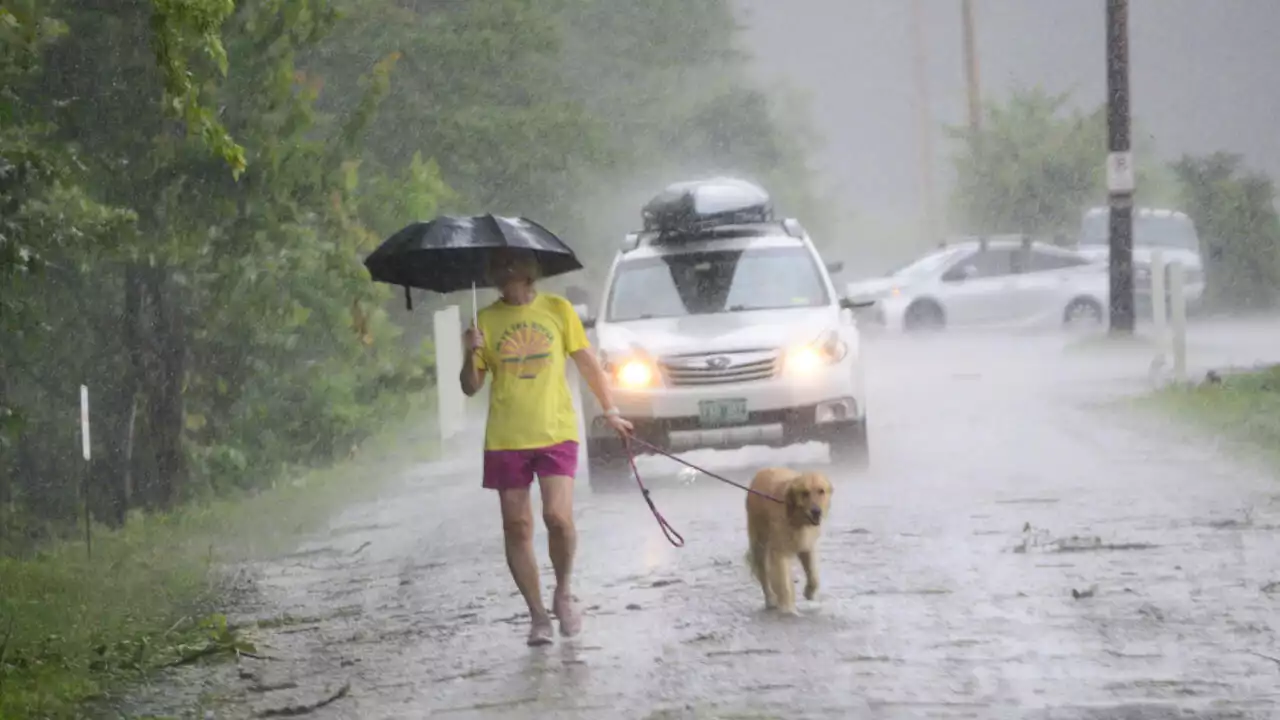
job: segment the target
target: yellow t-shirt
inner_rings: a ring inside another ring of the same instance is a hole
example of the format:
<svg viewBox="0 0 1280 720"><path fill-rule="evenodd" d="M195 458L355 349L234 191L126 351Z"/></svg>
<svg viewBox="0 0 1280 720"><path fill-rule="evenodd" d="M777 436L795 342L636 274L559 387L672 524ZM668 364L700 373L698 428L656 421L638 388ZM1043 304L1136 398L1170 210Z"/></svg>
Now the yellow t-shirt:
<svg viewBox="0 0 1280 720"><path fill-rule="evenodd" d="M477 323L485 338L485 346L476 353L475 366L492 374L485 444L485 450L513 450L539 448L579 439L577 418L566 376L566 357L588 346L585 330L573 306L563 297L539 292L528 305L509 305L500 299L478 313Z"/></svg>

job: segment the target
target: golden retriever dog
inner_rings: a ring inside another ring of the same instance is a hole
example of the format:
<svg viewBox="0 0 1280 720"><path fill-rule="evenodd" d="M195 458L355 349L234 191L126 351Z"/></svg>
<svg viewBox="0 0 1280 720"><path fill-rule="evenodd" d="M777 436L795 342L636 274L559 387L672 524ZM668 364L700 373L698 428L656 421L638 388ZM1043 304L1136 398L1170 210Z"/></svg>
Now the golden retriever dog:
<svg viewBox="0 0 1280 720"><path fill-rule="evenodd" d="M818 471L801 473L787 468L767 468L757 472L750 485L751 489L782 501L781 503L754 493L748 493L746 503L749 544L748 558L753 576L760 582L764 595L766 608L793 615L797 614L792 576L792 556L798 558L806 578L804 593L806 600L814 600L819 587L816 547L823 521L827 516L833 491L832 483Z"/></svg>

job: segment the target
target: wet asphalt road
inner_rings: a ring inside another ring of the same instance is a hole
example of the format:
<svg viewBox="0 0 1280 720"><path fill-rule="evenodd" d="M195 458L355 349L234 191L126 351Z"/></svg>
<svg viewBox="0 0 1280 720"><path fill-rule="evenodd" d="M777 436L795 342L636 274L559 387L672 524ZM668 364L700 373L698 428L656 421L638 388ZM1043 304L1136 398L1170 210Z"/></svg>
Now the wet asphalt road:
<svg viewBox="0 0 1280 720"><path fill-rule="evenodd" d="M865 474L827 466L837 491L820 550L823 592L794 619L766 615L746 566L742 492L711 480L655 482L655 501L688 542L684 550L669 547L637 494L579 494L577 596L589 608L582 637L540 650L524 647L525 617L504 565L496 502L468 463L417 468L377 503L351 508L297 554L257 568L259 601L245 616L271 619L276 628L256 632L261 649L275 658L185 676L186 690L231 698L207 717L240 717L320 700L346 686L345 696L306 715L315 718L920 718L1065 718L1280 717L1280 477L1226 443L1115 405L1117 399L1147 388L1148 350L1063 349L1070 340L1051 335L975 335L868 342L873 469ZM1191 344L1192 370L1280 358L1280 324L1217 324L1195 329ZM744 481L757 464L822 465L824 447L691 455ZM545 559L545 532L536 537Z"/></svg>

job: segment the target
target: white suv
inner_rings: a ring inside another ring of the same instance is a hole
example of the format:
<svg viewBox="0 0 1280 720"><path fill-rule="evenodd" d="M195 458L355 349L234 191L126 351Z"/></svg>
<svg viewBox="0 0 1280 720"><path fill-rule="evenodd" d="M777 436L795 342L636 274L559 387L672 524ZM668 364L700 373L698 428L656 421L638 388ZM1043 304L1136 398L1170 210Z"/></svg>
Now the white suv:
<svg viewBox="0 0 1280 720"><path fill-rule="evenodd" d="M767 195L752 184L720 179L673 186L646 207L647 231L630 234L608 273L599 317L587 319L622 415L634 423L639 437L673 452L704 448L734 448L752 445L780 446L811 440L827 442L833 461L865 467L868 462L867 416L861 350L851 302L840 299L824 264L805 230L794 220L772 221ZM618 438L600 421L601 409L593 398L584 403L591 485L598 488L626 478L627 458ZM662 221L663 202L689 210L673 231Z"/></svg>
<svg viewBox="0 0 1280 720"><path fill-rule="evenodd" d="M1184 271L1186 302L1193 307L1202 300L1205 290L1205 278L1200 239L1194 223L1186 213L1176 210L1153 208L1133 208L1133 250L1135 301L1142 313L1150 312L1151 300L1151 269L1156 251L1160 251L1166 264L1166 275L1170 272L1168 263L1181 262ZM1109 234L1110 212L1108 207L1094 207L1083 213L1077 246L1081 253L1105 263L1109 257ZM1170 285L1166 276L1166 293Z"/></svg>

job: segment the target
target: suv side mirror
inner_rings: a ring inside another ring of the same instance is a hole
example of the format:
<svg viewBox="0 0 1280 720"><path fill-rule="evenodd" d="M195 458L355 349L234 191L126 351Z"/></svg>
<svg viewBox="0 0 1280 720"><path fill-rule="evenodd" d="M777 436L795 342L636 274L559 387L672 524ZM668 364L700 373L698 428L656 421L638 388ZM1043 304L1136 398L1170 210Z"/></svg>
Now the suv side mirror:
<svg viewBox="0 0 1280 720"><path fill-rule="evenodd" d="M845 264L843 261L834 261L826 263L826 267L828 274L833 275L839 274L843 271Z"/></svg>
<svg viewBox="0 0 1280 720"><path fill-rule="evenodd" d="M854 310L869 307L875 305L875 300L857 300L848 297L840 298L839 304L842 309Z"/></svg>
<svg viewBox="0 0 1280 720"><path fill-rule="evenodd" d="M585 329L590 329L594 327L596 323L596 318L590 315L588 304L575 304L573 307L577 313Z"/></svg>

